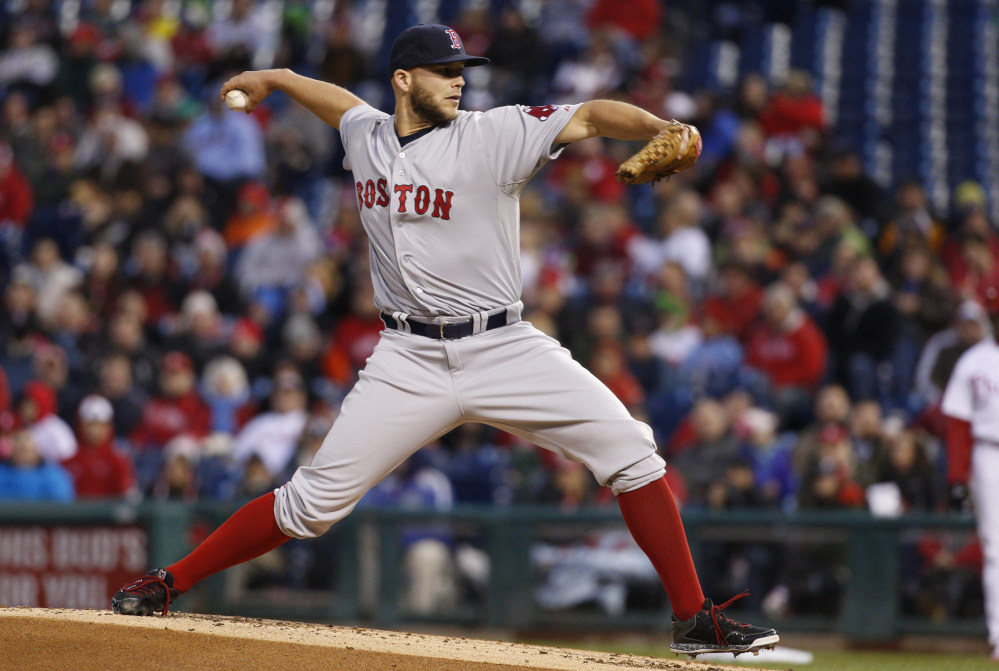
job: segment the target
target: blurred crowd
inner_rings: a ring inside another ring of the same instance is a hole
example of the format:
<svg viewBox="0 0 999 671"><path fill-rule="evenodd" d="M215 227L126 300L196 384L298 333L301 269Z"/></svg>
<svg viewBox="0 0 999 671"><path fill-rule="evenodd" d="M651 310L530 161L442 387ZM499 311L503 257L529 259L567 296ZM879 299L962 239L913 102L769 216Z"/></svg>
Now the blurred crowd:
<svg viewBox="0 0 999 671"><path fill-rule="evenodd" d="M278 486L317 450L383 328L372 298L365 241L337 133L286 98L275 94L251 115L227 111L217 100L220 82L246 68L285 67L349 87L384 109L391 96L367 18L353 2L17 1L0 8L0 338L0 500L119 498L158 500L242 499ZM628 100L661 116L695 123L703 132L703 155L695 168L660 184L626 188L614 179L615 166L636 146L597 139L576 143L536 178L522 199L522 260L526 319L556 338L654 429L678 498L688 507L940 509L946 461L938 402L955 360L972 344L993 334L988 314L999 310L999 241L980 185L961 183L947 212L934 212L918 180L883 186L866 175L855 148L843 145L805 71L793 71L780 83L749 74L731 91L679 91L688 40L720 29L688 2L664 9L656 0L554 0L542 3L471 3L450 21L473 54L487 54L493 65L469 72L465 101L472 110L498 105L564 103L602 97ZM365 504L450 506L456 503L547 503L569 509L612 502L584 468L487 427L466 425L422 450L373 491Z"/></svg>

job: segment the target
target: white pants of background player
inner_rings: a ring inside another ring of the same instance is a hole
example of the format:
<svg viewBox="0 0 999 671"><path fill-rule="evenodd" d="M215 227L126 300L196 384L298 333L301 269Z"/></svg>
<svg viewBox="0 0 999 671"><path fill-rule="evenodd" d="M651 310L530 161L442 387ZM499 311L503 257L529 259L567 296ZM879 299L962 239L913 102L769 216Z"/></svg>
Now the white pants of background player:
<svg viewBox="0 0 999 671"><path fill-rule="evenodd" d="M621 402L554 340L524 321L516 323L456 340L439 341L405 332L385 330L355 385L342 404L340 414L310 466L298 469L290 481L276 492L275 515L279 528L290 536L301 538L318 536L351 511L364 493L422 446L465 422L474 421L491 425L587 465L599 483L610 486L616 494L637 489L662 477L666 466L657 453L650 427L632 418Z"/></svg>
<svg viewBox="0 0 999 671"><path fill-rule="evenodd" d="M977 521L978 534L982 543L984 556L983 585L986 619L990 644L993 650L992 657L999 660L999 445L976 443L973 449L972 456L971 482Z"/></svg>

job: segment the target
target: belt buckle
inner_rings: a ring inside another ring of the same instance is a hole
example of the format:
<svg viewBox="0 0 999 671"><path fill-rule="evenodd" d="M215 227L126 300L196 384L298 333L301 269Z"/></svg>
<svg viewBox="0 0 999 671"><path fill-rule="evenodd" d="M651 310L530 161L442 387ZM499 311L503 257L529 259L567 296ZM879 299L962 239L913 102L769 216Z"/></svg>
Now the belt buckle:
<svg viewBox="0 0 999 671"><path fill-rule="evenodd" d="M444 330L445 326L450 326L454 323L450 321L446 321L439 324L440 330L440 339L443 340L453 339L445 337Z"/></svg>

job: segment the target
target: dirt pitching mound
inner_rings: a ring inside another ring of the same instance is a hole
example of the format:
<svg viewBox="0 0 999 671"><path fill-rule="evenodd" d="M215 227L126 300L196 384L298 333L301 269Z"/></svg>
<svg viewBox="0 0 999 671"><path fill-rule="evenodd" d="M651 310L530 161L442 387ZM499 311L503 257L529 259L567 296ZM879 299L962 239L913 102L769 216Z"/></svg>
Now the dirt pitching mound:
<svg viewBox="0 0 999 671"><path fill-rule="evenodd" d="M245 618L173 613L166 617L129 617L113 615L110 611L19 608L0 608L0 671L58 670L95 671L124 668L134 671L251 671L257 669L289 669L293 671L578 671L613 671L663 669L671 671L732 671L713 664L441 636L424 635L348 627Z"/></svg>

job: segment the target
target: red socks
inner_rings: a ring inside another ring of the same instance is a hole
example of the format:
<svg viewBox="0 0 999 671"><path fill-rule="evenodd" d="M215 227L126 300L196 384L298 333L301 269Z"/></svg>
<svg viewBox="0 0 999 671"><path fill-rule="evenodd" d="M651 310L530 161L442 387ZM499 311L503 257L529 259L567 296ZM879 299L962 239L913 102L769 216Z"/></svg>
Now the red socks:
<svg viewBox="0 0 999 671"><path fill-rule="evenodd" d="M270 492L243 506L210 535L185 558L166 568L174 577L174 588L183 593L201 580L220 571L264 554L278 547L289 539L277 526L274 515L275 494Z"/></svg>
<svg viewBox="0 0 999 671"><path fill-rule="evenodd" d="M674 612L680 620L688 619L701 610L705 598L702 592L687 542L685 533L677 506L665 477L638 489L620 494L617 498L624 520L636 542L649 558L657 571L665 588Z"/></svg>
<svg viewBox="0 0 999 671"><path fill-rule="evenodd" d="M652 562L663 583L675 614L681 621L690 618L701 609L704 599L688 546L678 509L664 477L639 489L620 494L618 500L622 515L633 537ZM183 593L201 580L215 573L269 552L290 539L277 526L274 516L275 496L272 491L244 505L186 557L167 568L174 577L174 587Z"/></svg>

